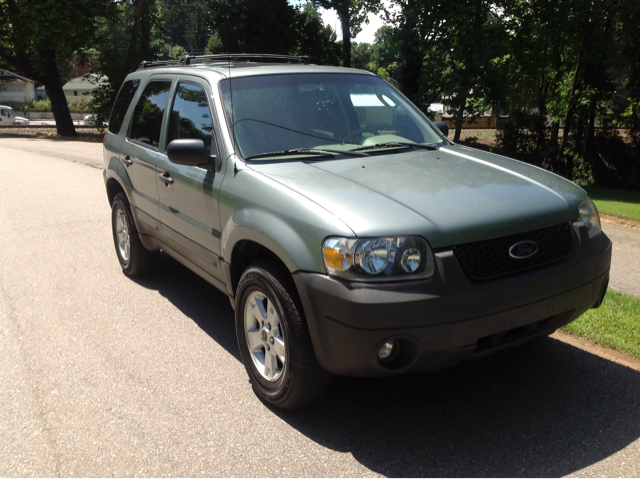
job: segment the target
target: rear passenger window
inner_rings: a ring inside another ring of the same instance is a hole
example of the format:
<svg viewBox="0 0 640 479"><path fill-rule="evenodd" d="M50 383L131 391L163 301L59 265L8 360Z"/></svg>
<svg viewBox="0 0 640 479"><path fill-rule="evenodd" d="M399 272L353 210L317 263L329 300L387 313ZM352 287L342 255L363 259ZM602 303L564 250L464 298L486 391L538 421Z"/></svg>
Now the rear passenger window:
<svg viewBox="0 0 640 479"><path fill-rule="evenodd" d="M134 97L140 84L140 80L129 80L124 82L118 94L111 113L108 130L114 134L118 134L127 111L129 105Z"/></svg>
<svg viewBox="0 0 640 479"><path fill-rule="evenodd" d="M210 154L213 128L213 123L207 100L206 93L202 87L188 83L180 83L177 87L170 118L168 137L168 142L177 139L203 139L208 154Z"/></svg>
<svg viewBox="0 0 640 479"><path fill-rule="evenodd" d="M144 144L157 149L159 144L162 119L171 85L171 81L152 81L146 87L135 109L131 128L130 139Z"/></svg>

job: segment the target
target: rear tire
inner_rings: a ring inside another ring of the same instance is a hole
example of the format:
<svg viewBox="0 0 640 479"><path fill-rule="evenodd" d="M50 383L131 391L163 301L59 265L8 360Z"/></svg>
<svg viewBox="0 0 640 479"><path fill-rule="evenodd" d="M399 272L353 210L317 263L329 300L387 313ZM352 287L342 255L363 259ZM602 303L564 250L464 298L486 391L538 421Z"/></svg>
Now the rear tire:
<svg viewBox="0 0 640 479"><path fill-rule="evenodd" d="M317 361L304 315L295 286L289 273L268 262L258 262L247 269L241 277L236 293L236 330L240 352L255 393L268 404L279 409L294 409L317 399L325 392L331 382L331 375L320 367Z"/></svg>
<svg viewBox="0 0 640 479"><path fill-rule="evenodd" d="M117 256L123 271L126 275L131 277L146 274L157 265L159 258L160 252L147 250L143 245L141 241L131 213L129 203L124 193L120 192L115 197L112 204L112 232Z"/></svg>

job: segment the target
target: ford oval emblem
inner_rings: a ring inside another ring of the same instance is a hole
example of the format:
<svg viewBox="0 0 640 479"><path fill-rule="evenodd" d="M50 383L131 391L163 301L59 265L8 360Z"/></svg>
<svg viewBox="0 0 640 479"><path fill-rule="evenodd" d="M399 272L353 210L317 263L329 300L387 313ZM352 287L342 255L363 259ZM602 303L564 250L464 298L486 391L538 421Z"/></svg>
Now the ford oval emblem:
<svg viewBox="0 0 640 479"><path fill-rule="evenodd" d="M532 256L538 252L538 246L535 242L530 240L519 242L511 246L509 250L509 254L512 258L517 259L524 259L528 258Z"/></svg>

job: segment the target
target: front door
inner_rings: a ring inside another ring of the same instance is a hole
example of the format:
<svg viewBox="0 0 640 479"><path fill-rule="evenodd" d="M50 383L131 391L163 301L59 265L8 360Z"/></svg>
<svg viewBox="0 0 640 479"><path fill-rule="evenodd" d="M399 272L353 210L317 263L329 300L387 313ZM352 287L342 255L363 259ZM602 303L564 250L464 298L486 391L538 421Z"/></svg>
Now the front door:
<svg viewBox="0 0 640 479"><path fill-rule="evenodd" d="M218 205L218 194L224 171L215 174L212 168L188 166L173 164L162 151L158 155L156 179L159 199L159 209L162 232L169 246L175 249L189 261L215 278L223 281L223 276L220 266L220 221ZM205 81L195 78L189 80L181 80L177 83L170 107L166 145L176 139L203 139L209 155L217 154L214 130L214 123L210 105L210 87Z"/></svg>

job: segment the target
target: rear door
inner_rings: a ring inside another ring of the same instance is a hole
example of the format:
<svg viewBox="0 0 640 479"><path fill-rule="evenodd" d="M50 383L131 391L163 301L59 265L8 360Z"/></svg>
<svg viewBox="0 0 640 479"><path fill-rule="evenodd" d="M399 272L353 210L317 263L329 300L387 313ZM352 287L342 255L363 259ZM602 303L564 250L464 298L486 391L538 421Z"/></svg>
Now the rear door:
<svg viewBox="0 0 640 479"><path fill-rule="evenodd" d="M145 86L138 100L129 125L127 136L121 147L121 160L126 168L126 173L131 184L130 201L137 219L154 229L158 228L159 211L158 206L158 192L156 184L156 174L155 170L163 125L163 118L166 108L172 84L173 78L165 76L157 78L153 77Z"/></svg>
<svg viewBox="0 0 640 479"><path fill-rule="evenodd" d="M218 205L218 194L224 171L215 173L211 162L211 168L187 166L172 163L165 154L167 144L176 139L202 139L210 156L218 154L214 130L217 126L212 114L210 85L205 81L195 77L181 77L177 83L169 105L170 110L163 151L158 154L156 181L158 190L161 227L165 241L185 258L215 278L223 281L223 276L220 266L220 221Z"/></svg>

